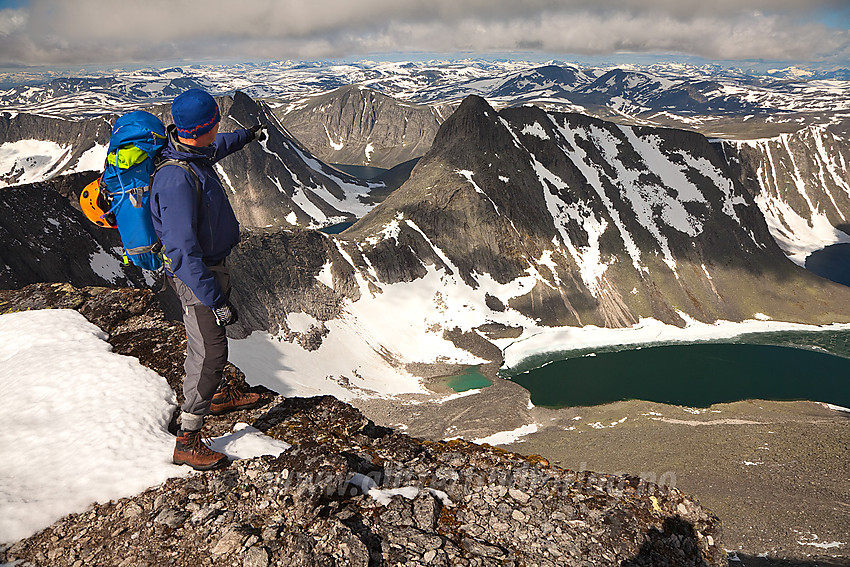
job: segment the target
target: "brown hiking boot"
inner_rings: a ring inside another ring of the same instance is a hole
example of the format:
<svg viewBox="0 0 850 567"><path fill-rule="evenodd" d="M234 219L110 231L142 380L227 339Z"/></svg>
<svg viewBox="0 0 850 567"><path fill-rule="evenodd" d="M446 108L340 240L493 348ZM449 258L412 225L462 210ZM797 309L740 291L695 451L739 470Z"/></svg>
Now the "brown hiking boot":
<svg viewBox="0 0 850 567"><path fill-rule="evenodd" d="M236 381L226 380L222 385L220 390L213 396L210 411L210 415L219 415L233 411L242 410L253 409L263 404L260 395L256 393L248 392L239 384Z"/></svg>
<svg viewBox="0 0 850 567"><path fill-rule="evenodd" d="M211 449L203 442L201 431L186 431L180 430L176 440L176 444L173 455L173 463L178 465L186 464L197 470L210 470L222 467L229 463L228 457L224 454Z"/></svg>

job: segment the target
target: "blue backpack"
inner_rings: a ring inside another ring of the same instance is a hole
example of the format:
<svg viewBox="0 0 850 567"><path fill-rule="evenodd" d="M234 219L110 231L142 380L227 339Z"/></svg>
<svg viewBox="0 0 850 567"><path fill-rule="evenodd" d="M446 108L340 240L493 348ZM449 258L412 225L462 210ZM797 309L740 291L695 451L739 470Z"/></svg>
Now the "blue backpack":
<svg viewBox="0 0 850 567"><path fill-rule="evenodd" d="M114 124L107 153L107 163L103 178L111 204L109 212L113 213L125 252L125 258L136 265L149 270L156 270L163 264L159 254L161 246L154 230L150 212L150 189L151 177L155 170L155 160L167 141L165 127L160 119L146 111L134 111L119 117Z"/></svg>
<svg viewBox="0 0 850 567"><path fill-rule="evenodd" d="M123 115L117 119L113 127L108 148L105 170L101 178L93 182L82 191L80 201L83 211L89 219L99 225L118 229L124 250L125 263L130 262L144 269L157 270L162 266L162 247L154 230L150 210L150 187L154 173L163 165L178 165L193 175L200 195L200 182L196 172L186 163L174 160L161 160L159 155L167 141L165 126L159 118L145 111L135 111Z"/></svg>

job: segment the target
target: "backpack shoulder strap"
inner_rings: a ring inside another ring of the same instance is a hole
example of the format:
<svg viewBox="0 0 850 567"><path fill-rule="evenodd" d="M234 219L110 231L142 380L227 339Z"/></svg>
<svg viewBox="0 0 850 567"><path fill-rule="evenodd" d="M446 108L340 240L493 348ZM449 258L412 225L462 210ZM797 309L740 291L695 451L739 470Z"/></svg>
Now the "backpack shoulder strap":
<svg viewBox="0 0 850 567"><path fill-rule="evenodd" d="M166 159L158 162L151 176L151 183L152 185L153 178L160 169L167 166L173 165L181 168L190 173L194 181L197 195L200 203L201 191L201 182L197 173L188 162L182 160L170 159Z"/></svg>

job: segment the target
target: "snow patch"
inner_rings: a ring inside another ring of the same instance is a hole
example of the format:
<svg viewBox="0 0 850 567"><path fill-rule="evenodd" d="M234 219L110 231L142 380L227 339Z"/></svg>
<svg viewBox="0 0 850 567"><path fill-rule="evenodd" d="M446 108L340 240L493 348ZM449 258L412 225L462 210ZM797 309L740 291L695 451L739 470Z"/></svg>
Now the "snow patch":
<svg viewBox="0 0 850 567"><path fill-rule="evenodd" d="M83 153L78 160L73 169L67 170L62 174L66 174L89 171L103 171L108 148L106 145L95 144L93 147Z"/></svg>
<svg viewBox="0 0 850 567"><path fill-rule="evenodd" d="M317 277L318 282L319 281L331 289L334 289L332 271L332 264L329 259L324 265Z"/></svg>
<svg viewBox="0 0 850 567"><path fill-rule="evenodd" d="M67 164L71 157L71 151L69 147L60 145L54 142L31 139L7 142L0 145L0 187L33 183L47 180Z"/></svg>
<svg viewBox="0 0 850 567"><path fill-rule="evenodd" d="M416 498L421 492L420 488L413 486L383 489L379 489L377 484L374 479L360 473L354 473L348 481L348 483L360 489L363 493L372 498L381 505L385 506L389 505L394 496L400 496L411 500ZM445 507L449 508L454 507L454 503L446 493L442 491L426 487L423 489L440 500Z"/></svg>
<svg viewBox="0 0 850 567"><path fill-rule="evenodd" d="M329 331L319 348L313 351L304 350L300 345L288 342L282 337L263 332L255 332L245 339L230 341L230 360L243 370L250 385L263 385L285 396L309 396L330 394L344 401L367 397L386 397L404 393L427 393L417 378L387 362L366 335L367 331L352 320L332 320L325 323Z"/></svg>
<svg viewBox="0 0 850 567"><path fill-rule="evenodd" d="M308 331L311 327L315 326L319 327L320 323L315 318L305 313L288 313L286 317L286 322L289 329L294 332L301 333Z"/></svg>
<svg viewBox="0 0 850 567"><path fill-rule="evenodd" d="M213 450L224 453L232 460L250 458L263 455L278 456L292 446L287 443L273 438L266 435L259 430L245 423L235 423L232 433L212 439L210 445Z"/></svg>
<svg viewBox="0 0 850 567"><path fill-rule="evenodd" d="M521 437L538 432L538 427L536 423L531 423L512 430L499 432L486 437L476 439L472 442L478 444L501 445L508 445L518 442L522 442Z"/></svg>
<svg viewBox="0 0 850 567"><path fill-rule="evenodd" d="M344 142L340 142L338 143L334 142L326 125L323 125L330 145L335 151L343 150L344 146Z"/></svg>
<svg viewBox="0 0 850 567"><path fill-rule="evenodd" d="M543 127L537 122L530 125L526 125L521 131L522 134L534 136L539 138L543 140L550 140L550 137Z"/></svg>
<svg viewBox="0 0 850 567"><path fill-rule="evenodd" d="M167 429L177 399L165 380L133 358L112 353L106 334L73 310L55 309L0 315L0 382L7 404L0 416L0 445L5 449L0 465L0 542L15 541L29 536L67 514L84 510L92 503L132 496L169 478L187 474L189 469L171 464L174 439ZM116 427L120 428L120 443L115 442ZM91 394L108 391L109 396Z"/></svg>
<svg viewBox="0 0 850 567"><path fill-rule="evenodd" d="M117 283L119 277L123 277L123 263L117 258L103 249L99 244L98 249L92 253L89 259L89 263L92 271L105 280L113 284Z"/></svg>
<svg viewBox="0 0 850 567"><path fill-rule="evenodd" d="M231 191L231 193L236 194L235 188L234 187L223 167L217 162L214 167L220 178L224 180L225 183ZM279 190L283 191L278 184Z"/></svg>
<svg viewBox="0 0 850 567"><path fill-rule="evenodd" d="M93 503L131 497L172 477L190 475L191 468L175 466L171 461L175 438L166 430L176 407L176 396L164 378L140 364L136 358L113 353L106 334L74 310L48 309L0 315L0 388L8 405L0 415L0 444L5 450L0 466L0 542L12 542L30 536L67 514L83 512ZM267 454L278 455L289 446L244 424L238 424L232 433L212 440L212 446L234 458L249 458ZM120 431L120 443L115 440L116 426ZM109 396L91 394L108 391Z"/></svg>
<svg viewBox="0 0 850 567"><path fill-rule="evenodd" d="M392 220L384 226L377 236L367 238L366 240L370 245L375 246L381 241L391 239L393 239L397 244L401 229L401 225L399 221L404 219L402 213L398 213L397 217Z"/></svg>

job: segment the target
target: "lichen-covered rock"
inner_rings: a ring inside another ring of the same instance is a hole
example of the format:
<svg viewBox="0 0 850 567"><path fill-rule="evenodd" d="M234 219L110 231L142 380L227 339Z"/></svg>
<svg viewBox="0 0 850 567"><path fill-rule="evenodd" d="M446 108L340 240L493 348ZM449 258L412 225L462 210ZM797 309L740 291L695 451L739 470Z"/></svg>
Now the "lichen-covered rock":
<svg viewBox="0 0 850 567"><path fill-rule="evenodd" d="M239 565L243 566L290 565L603 565L704 566L725 564L725 555L719 545L719 520L681 492L635 478L566 470L550 465L546 460L461 441L428 442L374 424L353 407L329 396L285 399L277 395L269 406L238 416L270 435L293 445L278 457L268 456L237 461L228 468L170 480L129 499L96 504L83 513L69 515L34 536L0 550L0 561L26 565L76 566L81 565ZM179 325L165 320L147 291L39 285L14 292L0 292L0 310L71 306L101 325L127 349L140 352L158 350L158 368L172 368L183 360L179 341L167 342L168 333L179 335ZM233 416L211 418L212 427L224 427ZM230 371L238 380L238 368Z"/></svg>

